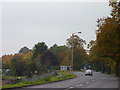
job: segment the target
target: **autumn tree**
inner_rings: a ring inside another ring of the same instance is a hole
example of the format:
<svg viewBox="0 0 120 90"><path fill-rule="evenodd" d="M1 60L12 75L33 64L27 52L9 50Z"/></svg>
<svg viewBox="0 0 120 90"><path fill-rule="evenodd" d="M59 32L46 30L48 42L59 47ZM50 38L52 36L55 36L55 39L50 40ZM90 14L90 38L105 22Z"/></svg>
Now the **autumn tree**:
<svg viewBox="0 0 120 90"><path fill-rule="evenodd" d="M84 67L84 65L88 63L89 58L85 50L86 49L81 48L83 47L77 47L79 48L75 48L74 53L74 58L73 56L74 62L73 61L74 67L74 69L79 69Z"/></svg>
<svg viewBox="0 0 120 90"><path fill-rule="evenodd" d="M116 75L120 75L119 70L120 72L120 59L119 61L120 55L120 47L119 49L120 43L118 38L120 35L120 29L119 31L120 27L120 3L119 1L117 2L110 2L110 4L112 7L112 11L110 15L111 15L110 17L102 18L98 19L97 23L99 24L97 24L98 30L96 32L96 41L95 45L91 48L91 53L92 57L96 58L97 62L98 60L100 65L101 63L101 68L103 68L102 71L106 71L110 73L111 73L112 69L114 68L114 69L116 73ZM92 54L94 51L94 55ZM116 66L115 65L116 62ZM114 65L115 67L113 67Z"/></svg>
<svg viewBox="0 0 120 90"><path fill-rule="evenodd" d="M81 39L78 35L72 35L71 37L67 39L67 45L70 49L73 45L74 48L80 47L84 47L85 43L86 44L85 40Z"/></svg>
<svg viewBox="0 0 120 90"><path fill-rule="evenodd" d="M15 56L14 54L14 56L11 60L10 64L11 74L15 76L24 76L26 72L26 67L27 69L26 65L27 66L25 62L22 57L22 56L16 54Z"/></svg>
<svg viewBox="0 0 120 90"><path fill-rule="evenodd" d="M120 43L118 38L120 35L120 30L119 32L120 26L120 22L119 24L120 20L120 2L113 2L109 4L113 7L111 14L111 17L104 18L102 19L98 19L98 28L99 28L96 33L97 33L97 46L99 47L98 51L99 49L99 52L101 52L102 57L108 57L112 58L112 60L116 62L116 74L119 75L120 67L120 62L118 58L119 58L120 54L120 48L119 50Z"/></svg>
<svg viewBox="0 0 120 90"><path fill-rule="evenodd" d="M40 62L43 68L44 67L46 69L52 70L50 69L52 69L56 66L58 65L58 61L56 56L55 56L53 52L52 54L52 52L48 50L49 51L44 52L41 57L41 61Z"/></svg>
<svg viewBox="0 0 120 90"><path fill-rule="evenodd" d="M11 55L3 55L2 58L2 68L5 69L10 68L10 62L13 57L12 53Z"/></svg>
<svg viewBox="0 0 120 90"><path fill-rule="evenodd" d="M81 39L80 37L76 35L72 35L71 37L67 39L67 46L72 49L73 47L73 68L75 69L79 69L83 67L85 65L83 65L86 60L88 60L88 55L86 53L85 49L83 48L86 43L85 40ZM71 58L72 52L72 51L71 49L70 56Z"/></svg>
<svg viewBox="0 0 120 90"><path fill-rule="evenodd" d="M25 46L19 50L19 53L23 53L26 54L31 50Z"/></svg>
<svg viewBox="0 0 120 90"><path fill-rule="evenodd" d="M63 65L70 66L72 62L71 61L71 50L69 49L66 51L64 51L60 53L61 59L61 63L59 64Z"/></svg>
<svg viewBox="0 0 120 90"><path fill-rule="evenodd" d="M30 61L32 57L33 54L32 51L27 52L29 53L23 54L23 59L26 61Z"/></svg>
<svg viewBox="0 0 120 90"><path fill-rule="evenodd" d="M61 54L67 51L68 51L69 48L68 47L64 45L65 46L59 46L56 44L55 43L52 47L51 46L49 50L54 53L57 58L58 62L59 66L60 65L62 61L62 57L63 57Z"/></svg>
<svg viewBox="0 0 120 90"><path fill-rule="evenodd" d="M26 71L26 75L27 77L31 77L35 74L37 74L34 72L38 70L38 67L35 62L31 61L28 63L27 64Z"/></svg>
<svg viewBox="0 0 120 90"><path fill-rule="evenodd" d="M48 49L48 46L43 42L42 42L35 44L35 46L33 48L33 54L32 59L35 59L36 58L38 54L42 54L44 52Z"/></svg>

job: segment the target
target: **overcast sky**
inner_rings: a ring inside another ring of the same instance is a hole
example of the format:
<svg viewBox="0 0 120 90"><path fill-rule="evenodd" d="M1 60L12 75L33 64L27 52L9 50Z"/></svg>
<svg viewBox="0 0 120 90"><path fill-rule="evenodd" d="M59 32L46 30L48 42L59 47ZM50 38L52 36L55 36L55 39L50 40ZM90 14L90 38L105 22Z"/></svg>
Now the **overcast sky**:
<svg viewBox="0 0 120 90"><path fill-rule="evenodd" d="M72 33L80 31L83 33L79 34L76 35L78 35L83 39L87 41L87 43L91 40L95 40L95 38L96 22L97 18L107 17L110 13L111 8L107 2L57 2L44 2L46 3L41 2L29 3L31 2L24 3L26 2L20 3L16 3L10 2L12 3L3 3L2 6L2 13L0 7L0 16L2 19L2 54L12 54L17 53L19 49L25 46L29 48L33 48L34 44L44 41L49 47L53 45L53 44L62 45L66 45L66 39L70 37Z"/></svg>

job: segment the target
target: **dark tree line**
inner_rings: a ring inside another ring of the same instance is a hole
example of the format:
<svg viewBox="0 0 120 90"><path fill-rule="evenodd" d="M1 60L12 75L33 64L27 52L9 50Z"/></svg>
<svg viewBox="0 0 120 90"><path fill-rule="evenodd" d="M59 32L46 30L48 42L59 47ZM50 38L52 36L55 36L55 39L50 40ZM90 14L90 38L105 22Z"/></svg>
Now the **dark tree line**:
<svg viewBox="0 0 120 90"><path fill-rule="evenodd" d="M48 47L45 43L46 42L40 42L34 45L33 49L31 51L29 48L25 47L21 48L18 54L10 55L6 55L2 56L2 59L3 69L10 69L9 75L18 76L25 76L32 77L32 76L37 74L38 75L55 70L56 70L60 69L60 65L65 65L70 66L72 62L71 61L71 46L70 48L71 43L69 42L71 42L75 43L74 50L74 59L73 66L74 64L74 69L78 69L82 68L85 63L88 59L88 56L85 51L83 47L83 43L85 43L85 41L81 39L77 36L76 35L74 36L78 38L74 38L74 41L71 40L71 36L68 40L67 38L67 45L69 46L59 46L56 44L55 44L49 48Z"/></svg>

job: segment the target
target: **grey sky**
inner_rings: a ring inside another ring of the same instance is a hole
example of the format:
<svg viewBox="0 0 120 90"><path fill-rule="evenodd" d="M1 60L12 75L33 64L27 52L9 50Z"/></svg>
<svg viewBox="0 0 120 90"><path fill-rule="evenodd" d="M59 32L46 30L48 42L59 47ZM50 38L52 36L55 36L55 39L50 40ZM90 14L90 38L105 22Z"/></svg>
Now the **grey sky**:
<svg viewBox="0 0 120 90"><path fill-rule="evenodd" d="M44 41L49 47L56 43L56 44L61 45L65 45L66 43L66 39L69 38L72 33L80 31L83 33L79 34L78 34L81 38L86 40L88 42L91 40L95 40L95 38L96 22L97 18L101 18L104 16L108 16L110 13L110 7L107 2L71 2L73 3L67 2L61 2L57 3L53 2L47 3L49 2L43 3L27 3L23 2L25 3L3 3L2 10L2 54L13 54L18 52L18 50L24 46L26 46L29 48L31 48L38 42Z"/></svg>

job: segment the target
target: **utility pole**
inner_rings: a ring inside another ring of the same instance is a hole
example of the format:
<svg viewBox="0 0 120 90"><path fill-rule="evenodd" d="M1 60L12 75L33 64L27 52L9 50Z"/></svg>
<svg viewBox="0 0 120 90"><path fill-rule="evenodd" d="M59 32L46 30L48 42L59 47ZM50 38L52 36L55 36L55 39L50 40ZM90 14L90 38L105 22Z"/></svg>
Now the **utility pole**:
<svg viewBox="0 0 120 90"><path fill-rule="evenodd" d="M71 54L72 63L72 72L73 70L73 63L74 59L73 61L74 55L73 56L74 52L74 34L80 33L82 32L75 32L77 33L72 33L72 48L71 46L72 50L72 56Z"/></svg>

